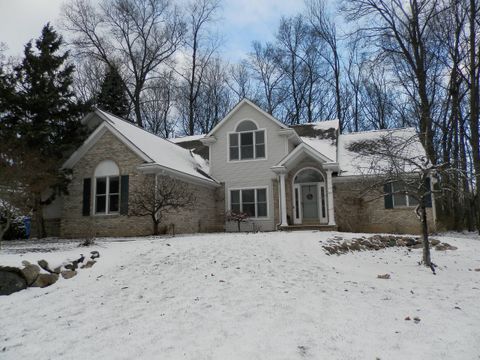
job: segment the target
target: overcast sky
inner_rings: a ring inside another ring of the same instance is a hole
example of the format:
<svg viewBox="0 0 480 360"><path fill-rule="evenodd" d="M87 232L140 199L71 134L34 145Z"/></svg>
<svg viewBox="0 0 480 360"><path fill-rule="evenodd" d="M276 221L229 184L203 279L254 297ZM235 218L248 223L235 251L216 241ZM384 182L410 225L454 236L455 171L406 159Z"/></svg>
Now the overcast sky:
<svg viewBox="0 0 480 360"><path fill-rule="evenodd" d="M303 0L223 0L221 19L218 24L219 32L225 37L225 43L221 53L228 59L234 61L238 60L249 50L252 40L271 40L282 15L293 15L303 10ZM7 43L9 55L20 55L26 42L39 36L42 26L50 21L56 28L58 26L61 5L67 0L0 0L0 42Z"/></svg>

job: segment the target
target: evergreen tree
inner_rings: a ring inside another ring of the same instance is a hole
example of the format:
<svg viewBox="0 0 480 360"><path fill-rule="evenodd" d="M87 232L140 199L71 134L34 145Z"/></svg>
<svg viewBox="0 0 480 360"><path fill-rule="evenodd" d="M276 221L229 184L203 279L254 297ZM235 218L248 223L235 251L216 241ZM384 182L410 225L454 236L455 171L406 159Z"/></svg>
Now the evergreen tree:
<svg viewBox="0 0 480 360"><path fill-rule="evenodd" d="M99 92L97 100L97 106L101 109L109 112L122 118L126 119L129 113L128 101L123 80L120 75L117 68L114 66L109 66Z"/></svg>
<svg viewBox="0 0 480 360"><path fill-rule="evenodd" d="M36 229L38 238L46 236L43 218L43 207L53 201L56 194L65 193L68 182L68 173L58 171L63 161L79 144L83 139L84 131L80 120L87 110L86 106L77 100L72 90L72 78L74 66L68 63L68 51L61 53L63 40L48 23L42 30L40 38L35 41L35 48L30 41L25 47L23 61L15 67L12 72L0 74L0 100L2 111L0 115L0 139L2 146L0 169L3 173L11 172L13 166L24 188L31 194ZM45 192L50 189L47 196Z"/></svg>

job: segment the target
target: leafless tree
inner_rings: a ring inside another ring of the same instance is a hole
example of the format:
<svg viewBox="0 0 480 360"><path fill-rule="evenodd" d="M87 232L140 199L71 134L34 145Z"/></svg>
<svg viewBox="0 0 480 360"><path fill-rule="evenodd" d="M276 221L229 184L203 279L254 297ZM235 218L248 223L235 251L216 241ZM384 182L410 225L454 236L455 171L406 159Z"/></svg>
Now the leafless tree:
<svg viewBox="0 0 480 360"><path fill-rule="evenodd" d="M165 70L158 79L150 83L142 98L142 115L145 124L145 128L151 132L164 138L168 138L173 134L175 126L175 121L173 117L174 110L175 92L176 80L172 70Z"/></svg>
<svg viewBox="0 0 480 360"><path fill-rule="evenodd" d="M163 65L171 61L183 38L185 27L176 7L172 6L170 0L102 0L99 6L95 7L87 0L73 0L64 5L63 9L64 27L71 36L71 43L79 56L86 58L92 57L100 60L110 66L117 65L126 85L126 90L131 101L136 122L139 126L143 126L141 105L143 92L148 82L155 78L155 72Z"/></svg>
<svg viewBox="0 0 480 360"><path fill-rule="evenodd" d="M430 178L446 171L444 165L435 165L430 162L427 156L422 154L424 152L417 136L401 136L391 132L386 135L371 139L355 142L349 145L348 150L356 153L360 164L364 164L359 169L365 177L365 182L370 184L364 191L381 195L385 195L383 190L385 185L389 186L391 195L405 195L415 199L417 204L415 211L422 226L423 250L423 263L433 269L431 261L429 242L429 227L427 213L427 206L432 193ZM394 190L390 187L394 184Z"/></svg>
<svg viewBox="0 0 480 360"><path fill-rule="evenodd" d="M437 45L435 38L433 34L435 17L444 10L445 6L443 2L436 0L412 0L408 1L396 0L352 0L343 2L343 10L349 21L362 21L360 32L372 42L378 51L378 55L385 61L389 61L394 68L395 73L415 107L414 113L418 113L418 122L421 140L432 163L437 162L437 155L435 147L433 123L434 109L433 104L436 86L439 76L437 64L437 58L434 51Z"/></svg>
<svg viewBox="0 0 480 360"><path fill-rule="evenodd" d="M231 92L228 86L228 69L226 64L219 58L214 58L205 70L204 82L199 95L199 101L197 105L197 112L196 127L200 133L206 134L211 131L215 125L223 119L232 106L231 96Z"/></svg>
<svg viewBox="0 0 480 360"><path fill-rule="evenodd" d="M179 71L183 84L184 90L178 94L187 98L178 102L186 107L179 109L184 118L188 135L193 135L195 132L196 114L198 98L202 87L206 70L214 56L220 43L219 39L209 26L216 21L215 17L220 5L220 0L191 0L187 7L187 30L185 40L186 54L184 58L184 67L183 71Z"/></svg>
<svg viewBox="0 0 480 360"><path fill-rule="evenodd" d="M341 65L337 32L335 24L327 10L325 0L306 0L307 10L309 17L310 24L312 27L314 35L316 36L321 44L325 44L328 50L320 51L319 53L328 64L333 74L335 98L336 116L339 120L340 124L340 129L343 129L343 111L342 100L341 77Z"/></svg>
<svg viewBox="0 0 480 360"><path fill-rule="evenodd" d="M151 175L146 177L142 183L138 185L136 191L131 194L130 205L130 214L134 216L147 217L151 218L153 226L153 235L159 235L159 225L164 219L165 215L186 208L194 206L196 202L195 196L189 185L166 175Z"/></svg>
<svg viewBox="0 0 480 360"><path fill-rule="evenodd" d="M273 44L269 43L263 45L257 41L253 41L253 49L249 56L249 64L252 70L254 79L259 83L260 93L262 94L260 103L269 114L276 115L277 110L282 102L286 95L282 90L283 89L282 82L285 78L285 74L281 69L280 65L277 59L276 51Z"/></svg>
<svg viewBox="0 0 480 360"><path fill-rule="evenodd" d="M229 71L230 75L227 79L227 84L229 88L233 94L236 98L236 102L238 102L245 98L255 101L256 97L254 86L252 79L251 69L250 69L247 61L243 60L236 64L229 65Z"/></svg>

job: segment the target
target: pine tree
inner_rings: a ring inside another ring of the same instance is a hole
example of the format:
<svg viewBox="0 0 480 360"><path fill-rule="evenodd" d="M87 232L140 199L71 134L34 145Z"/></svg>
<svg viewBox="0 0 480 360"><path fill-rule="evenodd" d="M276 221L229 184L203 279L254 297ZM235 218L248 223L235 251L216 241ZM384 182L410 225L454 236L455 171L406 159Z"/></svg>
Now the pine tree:
<svg viewBox="0 0 480 360"><path fill-rule="evenodd" d="M127 118L129 111L127 96L125 90L124 82L115 66L109 66L99 92L97 100L97 106L101 109L109 112L122 118Z"/></svg>
<svg viewBox="0 0 480 360"><path fill-rule="evenodd" d="M35 41L35 48L30 41L25 47L23 61L10 72L2 75L0 81L0 101L2 108L0 127L0 142L9 146L2 146L2 167L17 167L17 172L23 187L29 191L33 200L32 208L35 216L35 223L38 238L46 236L43 218L43 207L52 201L57 193L65 193L68 182L68 173L58 171L63 161L79 144L83 139L84 131L80 120L87 110L86 106L77 100L72 90L74 66L68 62L69 51L61 53L63 40L48 23L42 30L40 38ZM49 195L45 198L45 192L50 189Z"/></svg>

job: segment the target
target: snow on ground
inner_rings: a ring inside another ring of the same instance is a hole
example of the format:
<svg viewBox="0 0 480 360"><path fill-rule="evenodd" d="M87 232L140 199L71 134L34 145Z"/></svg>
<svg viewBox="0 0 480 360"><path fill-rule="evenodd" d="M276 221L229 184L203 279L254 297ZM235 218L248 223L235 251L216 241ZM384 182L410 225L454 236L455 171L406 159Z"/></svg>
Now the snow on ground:
<svg viewBox="0 0 480 360"><path fill-rule="evenodd" d="M389 248L375 252L361 252L328 257L320 246L337 234L351 239L359 234L309 232L251 234L216 234L161 238L145 238L132 241L100 241L92 249L78 248L72 241L40 246L56 251L43 253L34 245L34 252L28 252L25 244L14 249L12 243L4 243L5 249L0 251L0 265L19 265L24 258L33 262L42 258L58 263L93 250L99 250L102 256L93 268L80 270L79 275L71 280L60 280L53 286L43 289L33 288L8 296L0 297L0 359L7 359L166 359L480 359L480 273L473 270L480 267L480 239L452 234L440 239L458 247L457 251L433 252L433 260L438 266L437 276L417 264L422 250L408 251L404 248ZM377 274L391 274L390 280L377 279ZM403 320L408 316L421 318L419 323Z"/></svg>

